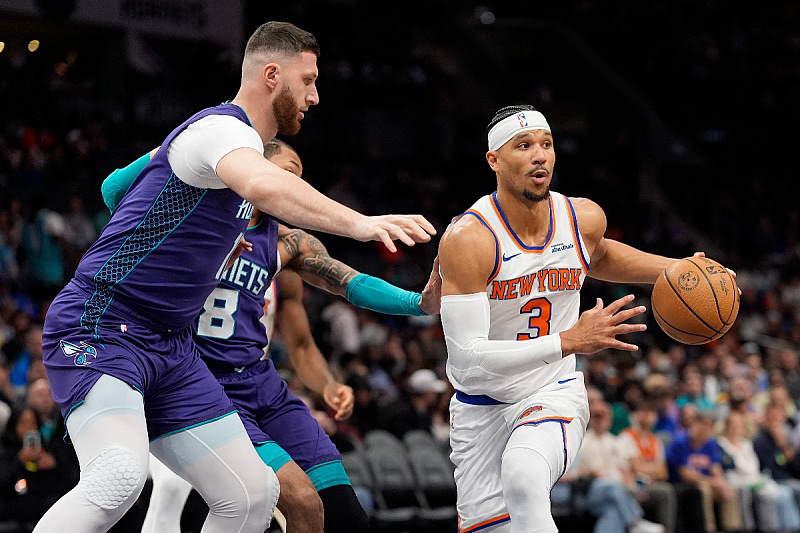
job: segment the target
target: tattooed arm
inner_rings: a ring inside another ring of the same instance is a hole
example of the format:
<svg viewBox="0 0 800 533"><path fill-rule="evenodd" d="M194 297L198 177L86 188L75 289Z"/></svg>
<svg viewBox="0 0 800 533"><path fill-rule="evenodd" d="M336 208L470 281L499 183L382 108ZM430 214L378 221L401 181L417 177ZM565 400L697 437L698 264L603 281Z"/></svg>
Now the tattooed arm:
<svg viewBox="0 0 800 533"><path fill-rule="evenodd" d="M306 282L330 293L345 296L347 284L360 273L356 270L333 258L329 255L324 245L315 237L300 229L292 229L279 225L279 246L282 268L293 270Z"/></svg>
<svg viewBox="0 0 800 533"><path fill-rule="evenodd" d="M422 294L406 291L379 279L361 273L349 266L331 257L322 243L315 237L302 230L288 228L282 225L279 228L279 247L283 268L292 270L299 274L304 281L328 292L342 296L355 305L386 314L407 315L434 314L439 311L441 280L438 275L438 268L435 264L430 279Z"/></svg>

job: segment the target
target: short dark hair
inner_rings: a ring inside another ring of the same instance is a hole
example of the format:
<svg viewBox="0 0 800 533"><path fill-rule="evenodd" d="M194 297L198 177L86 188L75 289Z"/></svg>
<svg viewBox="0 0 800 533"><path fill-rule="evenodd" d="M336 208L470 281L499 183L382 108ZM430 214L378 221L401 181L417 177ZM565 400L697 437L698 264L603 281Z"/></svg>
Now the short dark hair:
<svg viewBox="0 0 800 533"><path fill-rule="evenodd" d="M520 112L529 111L536 111L535 107L531 105L513 105L511 106L507 106L499 109L489 123L486 129L487 133L499 122L508 117Z"/></svg>
<svg viewBox="0 0 800 533"><path fill-rule="evenodd" d="M314 36L310 33L297 27L290 23L271 21L260 25L248 40L245 50L245 55L263 51L269 51L290 54L298 54L302 52L313 52L318 58L320 54L320 48Z"/></svg>
<svg viewBox="0 0 800 533"><path fill-rule="evenodd" d="M274 156L281 152L284 148L296 152L289 144L277 138L273 138L273 139L264 144L263 154L265 158L269 159Z"/></svg>

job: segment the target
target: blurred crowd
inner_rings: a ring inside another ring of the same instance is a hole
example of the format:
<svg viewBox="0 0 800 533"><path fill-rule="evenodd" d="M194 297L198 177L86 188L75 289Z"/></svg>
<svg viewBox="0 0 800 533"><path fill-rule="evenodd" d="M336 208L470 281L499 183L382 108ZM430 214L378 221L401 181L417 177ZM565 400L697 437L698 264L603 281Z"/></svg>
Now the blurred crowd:
<svg viewBox="0 0 800 533"><path fill-rule="evenodd" d="M800 417L800 209L796 204L794 169L783 152L797 136L776 134L798 111L793 99L800 75L792 62L800 51L799 2L782 2L750 18L751 9L735 15L722 1L696 3L623 2L612 8L599 1L547 7L544 13L576 33L649 97L658 111L678 128L691 150L658 166L647 161L635 129L593 121L592 113L547 76L506 97L533 103L553 119L559 162L554 188L567 194L589 196L607 209L610 236L653 252L681 258L710 245L716 259L735 269L742 293L739 319L726 337L703 347L672 343L648 317L648 332L633 335L641 350L633 354L609 351L578 359L590 390L591 426L578 460L553 493L596 519L596 533L622 533L643 517L665 525L669 533L729 530L800 531ZM0 458L0 519L32 520L77 480L76 458L63 438L63 420L50 395L42 361L41 328L49 304L110 217L98 193L104 176L158 144L163 133L87 102L98 98L99 73L52 74L50 64L0 55ZM442 232L450 219L492 188L493 178L483 160L483 127L495 109L512 101L477 102L482 89L469 66L481 24L473 7L442 0L425 4L442 18L452 8L447 30L465 40L452 47L424 20L406 33L415 11L398 9L391 22L361 25L374 47L336 38L338 23L359 15L358 2L322 2L315 15L306 2L288 3L278 15L313 30L322 44L320 88L324 103L308 115L302 133L294 140L313 184L334 198L363 212L420 211ZM316 338L337 376L355 390L356 407L350 420L334 422L321 399L307 393L291 371L279 332L269 350L291 389L308 397L321 424L343 450L374 428L384 428L399 436L413 429L426 429L447 447L449 386L444 375L445 349L438 317L399 318L376 315L308 287L305 299ZM357 268L409 289L422 289L437 251L435 242L390 254L380 246L322 236L333 255ZM632 292L646 306L650 289L586 282L584 303ZM492 73L496 86L519 84L516 70ZM670 38L649 40L638 24L646 12L647 32ZM687 81L676 97L665 77ZM664 198L656 199L652 184L657 182ZM175 91L186 101L192 92ZM219 102L197 102L197 109Z"/></svg>

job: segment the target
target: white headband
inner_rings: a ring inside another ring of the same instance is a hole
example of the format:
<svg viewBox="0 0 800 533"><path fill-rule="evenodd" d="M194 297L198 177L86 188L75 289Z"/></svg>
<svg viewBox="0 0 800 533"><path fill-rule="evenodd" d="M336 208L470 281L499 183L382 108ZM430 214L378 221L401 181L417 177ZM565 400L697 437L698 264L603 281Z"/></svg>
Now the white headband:
<svg viewBox="0 0 800 533"><path fill-rule="evenodd" d="M505 118L493 126L488 134L488 147L489 151L497 150L518 133L523 131L543 129L550 131L550 128L543 114L537 111L530 110L520 112Z"/></svg>

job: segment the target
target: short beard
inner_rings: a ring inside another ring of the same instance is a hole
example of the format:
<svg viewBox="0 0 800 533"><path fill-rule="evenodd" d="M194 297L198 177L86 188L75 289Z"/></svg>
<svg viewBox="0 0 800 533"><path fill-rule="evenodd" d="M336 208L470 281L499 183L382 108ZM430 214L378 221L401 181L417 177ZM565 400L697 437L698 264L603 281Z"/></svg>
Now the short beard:
<svg viewBox="0 0 800 533"><path fill-rule="evenodd" d="M549 185L542 194L537 194L527 189L523 189L522 193L524 197L528 200L532 202L540 202L548 199L550 194Z"/></svg>
<svg viewBox="0 0 800 533"><path fill-rule="evenodd" d="M298 117L299 113L299 108L288 87L284 87L274 100L272 106L278 128L278 133L289 136L298 133L301 127Z"/></svg>

